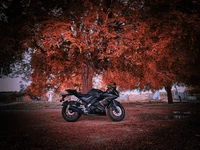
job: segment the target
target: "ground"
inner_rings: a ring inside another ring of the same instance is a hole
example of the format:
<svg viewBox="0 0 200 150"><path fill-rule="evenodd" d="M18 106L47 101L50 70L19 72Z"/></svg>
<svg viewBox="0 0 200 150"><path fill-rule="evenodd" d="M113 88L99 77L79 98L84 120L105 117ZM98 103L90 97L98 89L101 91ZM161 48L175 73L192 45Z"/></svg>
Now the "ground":
<svg viewBox="0 0 200 150"><path fill-rule="evenodd" d="M78 149L79 150L105 150L103 149L112 150L125 150L123 149L132 150L152 150L197 150L200 146L200 103L176 103L172 104L162 103L146 103L124 104L123 105L127 114L122 122L114 122L110 120L108 116L82 116L78 121L70 123L64 120L61 115L61 105L57 103L30 101L32 102L20 102L9 104L0 104L0 111L1 124L0 133L0 149L5 150L20 150L25 149L42 150L46 149L51 150L51 149L72 150Z"/></svg>

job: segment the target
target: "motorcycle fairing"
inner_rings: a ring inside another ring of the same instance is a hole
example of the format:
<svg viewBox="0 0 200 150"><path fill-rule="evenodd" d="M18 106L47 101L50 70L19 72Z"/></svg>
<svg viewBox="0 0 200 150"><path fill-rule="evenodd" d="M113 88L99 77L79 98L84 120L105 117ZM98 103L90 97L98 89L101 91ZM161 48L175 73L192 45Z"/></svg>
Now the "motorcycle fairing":
<svg viewBox="0 0 200 150"><path fill-rule="evenodd" d="M101 93L105 93L104 92L98 89L96 89L92 88L90 91L89 90L87 94L92 96L98 98L103 94Z"/></svg>

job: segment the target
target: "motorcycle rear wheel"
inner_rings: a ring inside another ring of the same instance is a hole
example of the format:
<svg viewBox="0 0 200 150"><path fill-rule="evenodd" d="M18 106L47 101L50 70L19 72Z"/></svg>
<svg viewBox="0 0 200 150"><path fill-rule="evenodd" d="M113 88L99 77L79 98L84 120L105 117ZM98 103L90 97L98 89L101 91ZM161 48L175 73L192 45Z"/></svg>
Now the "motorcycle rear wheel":
<svg viewBox="0 0 200 150"><path fill-rule="evenodd" d="M62 115L65 120L69 122L73 122L78 120L81 116L81 114L77 112L75 112L73 111L68 109L69 105L66 105L62 107Z"/></svg>
<svg viewBox="0 0 200 150"><path fill-rule="evenodd" d="M124 119L125 115L125 110L123 106L119 103L116 104L116 110L113 105L110 105L107 110L107 113L111 120L114 121L122 121Z"/></svg>

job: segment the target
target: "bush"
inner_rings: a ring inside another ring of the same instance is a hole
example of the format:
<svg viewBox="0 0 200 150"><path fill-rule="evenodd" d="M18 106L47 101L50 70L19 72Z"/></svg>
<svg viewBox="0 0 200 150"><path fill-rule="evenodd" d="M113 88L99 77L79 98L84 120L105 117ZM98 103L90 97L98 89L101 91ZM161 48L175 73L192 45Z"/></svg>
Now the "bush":
<svg viewBox="0 0 200 150"><path fill-rule="evenodd" d="M25 94L21 92L0 92L0 101L3 102L9 102L18 101L22 101Z"/></svg>

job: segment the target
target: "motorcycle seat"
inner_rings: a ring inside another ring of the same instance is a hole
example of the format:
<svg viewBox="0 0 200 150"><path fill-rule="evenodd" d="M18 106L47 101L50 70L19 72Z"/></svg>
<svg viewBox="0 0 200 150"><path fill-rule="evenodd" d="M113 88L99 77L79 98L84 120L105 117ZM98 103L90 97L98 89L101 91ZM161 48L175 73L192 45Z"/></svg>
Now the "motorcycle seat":
<svg viewBox="0 0 200 150"><path fill-rule="evenodd" d="M87 94L77 93L76 95L79 97L88 97L92 95Z"/></svg>
<svg viewBox="0 0 200 150"><path fill-rule="evenodd" d="M81 97L82 100L88 103L93 99L93 96L88 96L90 97Z"/></svg>

